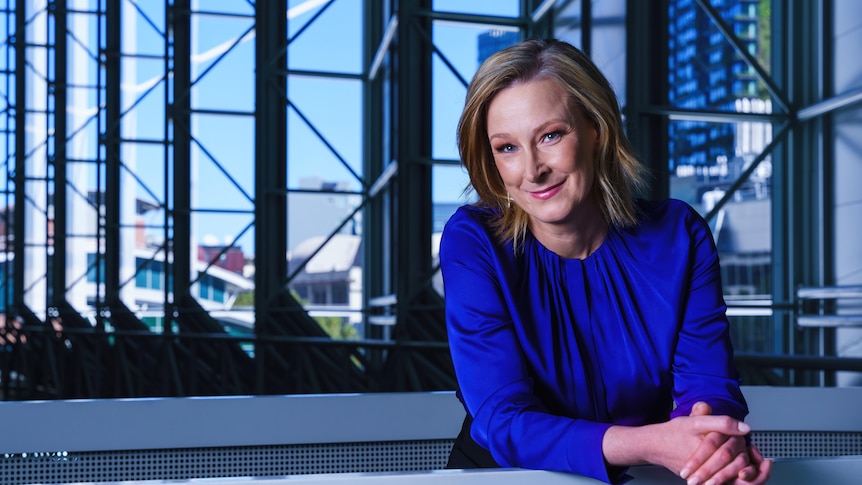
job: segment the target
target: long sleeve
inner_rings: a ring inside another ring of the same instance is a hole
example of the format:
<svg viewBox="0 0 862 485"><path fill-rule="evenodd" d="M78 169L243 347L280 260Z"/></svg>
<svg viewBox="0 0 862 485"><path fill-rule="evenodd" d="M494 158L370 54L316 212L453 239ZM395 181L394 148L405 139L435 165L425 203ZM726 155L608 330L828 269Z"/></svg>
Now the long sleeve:
<svg viewBox="0 0 862 485"><path fill-rule="evenodd" d="M611 425L641 426L688 414L695 401L707 401L715 412L741 419L748 413L735 372L716 251L707 224L691 207L679 201L668 200L659 202L640 201L641 223L630 229L610 228L603 244L584 260L560 258L528 234L516 256L510 244L499 244L489 228L487 211L472 207L460 208L445 227L440 248L450 349L463 401L474 422L470 434L501 465L572 472L610 482L625 478L605 465L601 450L604 434Z"/></svg>
<svg viewBox="0 0 862 485"><path fill-rule="evenodd" d="M610 424L554 415L536 395L533 382L510 310L512 303L505 298L508 293L504 253L512 249L494 243L491 235L462 212L458 212L448 223L441 239L440 258L445 288L447 329L449 334L450 348L462 396L468 411L473 417L472 435L476 442L490 451L495 460L503 466L573 472L608 482L616 477L609 477L602 455L602 438Z"/></svg>
<svg viewBox="0 0 862 485"><path fill-rule="evenodd" d="M690 208L685 215L679 219L691 236L692 245L690 269L690 283L673 363L674 386L674 398L678 405L671 416L689 415L694 402L705 401L712 406L714 414L728 415L741 420L748 414L746 402L740 390L734 363L725 303L720 277L719 259L709 228L704 220Z"/></svg>

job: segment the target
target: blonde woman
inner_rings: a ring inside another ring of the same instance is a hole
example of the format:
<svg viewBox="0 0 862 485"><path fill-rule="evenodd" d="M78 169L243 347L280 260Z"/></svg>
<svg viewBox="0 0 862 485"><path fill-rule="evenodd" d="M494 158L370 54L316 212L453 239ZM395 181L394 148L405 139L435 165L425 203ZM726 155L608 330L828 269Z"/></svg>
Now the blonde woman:
<svg viewBox="0 0 862 485"><path fill-rule="evenodd" d="M647 201L635 197L643 183L642 170L625 137L617 98L604 76L579 49L557 40L530 40L500 51L485 61L471 81L458 130L459 151L479 203L461 207L445 226L440 249L450 347L467 418L450 456L449 468L506 466L572 472L612 483L626 480L626 468L644 463L664 466L693 484L765 483L771 466L748 441L747 408L734 367L716 250L707 223L690 207L679 200Z"/></svg>

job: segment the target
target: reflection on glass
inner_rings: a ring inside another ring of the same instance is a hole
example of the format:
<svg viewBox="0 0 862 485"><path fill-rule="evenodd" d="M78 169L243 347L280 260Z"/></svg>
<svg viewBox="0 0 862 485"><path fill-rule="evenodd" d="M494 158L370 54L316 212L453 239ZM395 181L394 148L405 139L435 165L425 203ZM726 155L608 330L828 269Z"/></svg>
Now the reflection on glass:
<svg viewBox="0 0 862 485"><path fill-rule="evenodd" d="M687 0L672 0L669 9L669 101L672 106L684 109L708 109L734 112L736 100L742 98L766 98L766 90L754 67L735 51L734 47L697 3ZM736 0L724 2L714 8L732 31L738 45L748 53L768 73L770 49L770 35L769 22L771 3L767 0Z"/></svg>
<svg viewBox="0 0 862 485"><path fill-rule="evenodd" d="M767 123L745 121L743 114L738 122L712 123L694 119L670 122L668 144L671 196L687 201L708 219L719 253L725 298L728 303L732 338L737 352L782 353L780 332L774 328L770 305L772 292L771 189L771 156L762 156L765 147L772 141L772 126ZM769 72L771 2L767 0L734 0L710 4L710 9L716 13L732 33L733 42L724 36L705 8L690 0L672 0L669 4L668 102L671 106L684 110L722 111L732 113L772 113L772 107L768 93L755 68L736 48L743 49L762 71ZM781 372L742 365L743 379L749 382L782 383L785 379ZM758 375L744 375L753 371Z"/></svg>
<svg viewBox="0 0 862 485"><path fill-rule="evenodd" d="M757 383L761 385L788 386L793 384L793 371L783 368L771 368L756 364L751 365L746 358L746 354L762 355L767 354L783 354L785 351L782 344L782 331L775 328L773 316L769 315L729 316L730 331L736 357L736 367L743 383Z"/></svg>
<svg viewBox="0 0 862 485"><path fill-rule="evenodd" d="M725 297L729 305L771 301L772 290L772 245L771 232L772 162L771 156L762 157L762 152L772 139L772 125L767 123L742 121L735 123L714 123L683 121L670 122L671 196L686 201L707 218L719 252ZM743 183L729 192L740 177L745 177Z"/></svg>
<svg viewBox="0 0 862 485"><path fill-rule="evenodd" d="M765 315L741 316L729 316L731 336L734 346L735 351L742 352L782 354L782 349L776 345L776 332L773 326L773 322L771 314Z"/></svg>
<svg viewBox="0 0 862 485"><path fill-rule="evenodd" d="M674 121L669 124L670 138L669 142L671 181L671 196L684 200L704 214L709 213L731 185L749 169L772 139L772 124L755 122L713 123L690 121ZM732 201L737 202L748 200L763 200L771 198L771 157L767 154L752 171L746 182L733 193Z"/></svg>

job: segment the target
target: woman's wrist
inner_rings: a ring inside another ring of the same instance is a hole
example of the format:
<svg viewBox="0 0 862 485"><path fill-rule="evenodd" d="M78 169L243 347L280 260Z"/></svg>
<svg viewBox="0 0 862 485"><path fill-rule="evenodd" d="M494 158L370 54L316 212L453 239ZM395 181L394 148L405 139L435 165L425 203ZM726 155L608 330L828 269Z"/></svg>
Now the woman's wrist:
<svg viewBox="0 0 862 485"><path fill-rule="evenodd" d="M655 464L655 457L650 456L650 449L656 448L652 442L654 435L647 429L655 425L648 425L639 427L615 425L608 428L602 441L603 454L607 463L614 466L631 466L647 464Z"/></svg>

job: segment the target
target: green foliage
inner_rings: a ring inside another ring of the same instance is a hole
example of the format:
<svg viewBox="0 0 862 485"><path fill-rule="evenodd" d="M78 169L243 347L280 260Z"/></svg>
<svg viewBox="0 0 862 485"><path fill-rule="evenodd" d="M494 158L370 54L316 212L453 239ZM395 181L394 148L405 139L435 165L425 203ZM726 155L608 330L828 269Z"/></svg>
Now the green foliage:
<svg viewBox="0 0 862 485"><path fill-rule="evenodd" d="M315 320L331 338L343 340L358 339L359 335L355 328L348 324L344 318L338 317L314 317Z"/></svg>
<svg viewBox="0 0 862 485"><path fill-rule="evenodd" d="M359 335L358 331L348 323L346 319L339 317L312 317L332 339L349 340L358 339ZM235 307L254 307L254 292L250 291L238 295L234 304ZM295 291L291 290L291 294L300 304L304 305L308 302L300 297Z"/></svg>
<svg viewBox="0 0 862 485"><path fill-rule="evenodd" d="M756 58L761 67L767 72L771 72L772 63L771 36L772 15L771 8L771 2L763 0L759 2L757 14L758 19L757 26L757 33L758 37L757 42L758 49ZM760 98L764 99L768 99L770 95L760 82L761 88Z"/></svg>
<svg viewBox="0 0 862 485"><path fill-rule="evenodd" d="M339 317L312 317L320 326L332 339L347 340L358 339L359 335L356 329L352 326L348 324L346 319ZM308 303L305 299L301 298L294 290L290 290L294 299L304 306Z"/></svg>
<svg viewBox="0 0 862 485"><path fill-rule="evenodd" d="M255 303L254 295L254 291L250 291L238 294L234 304L235 307L253 307Z"/></svg>

